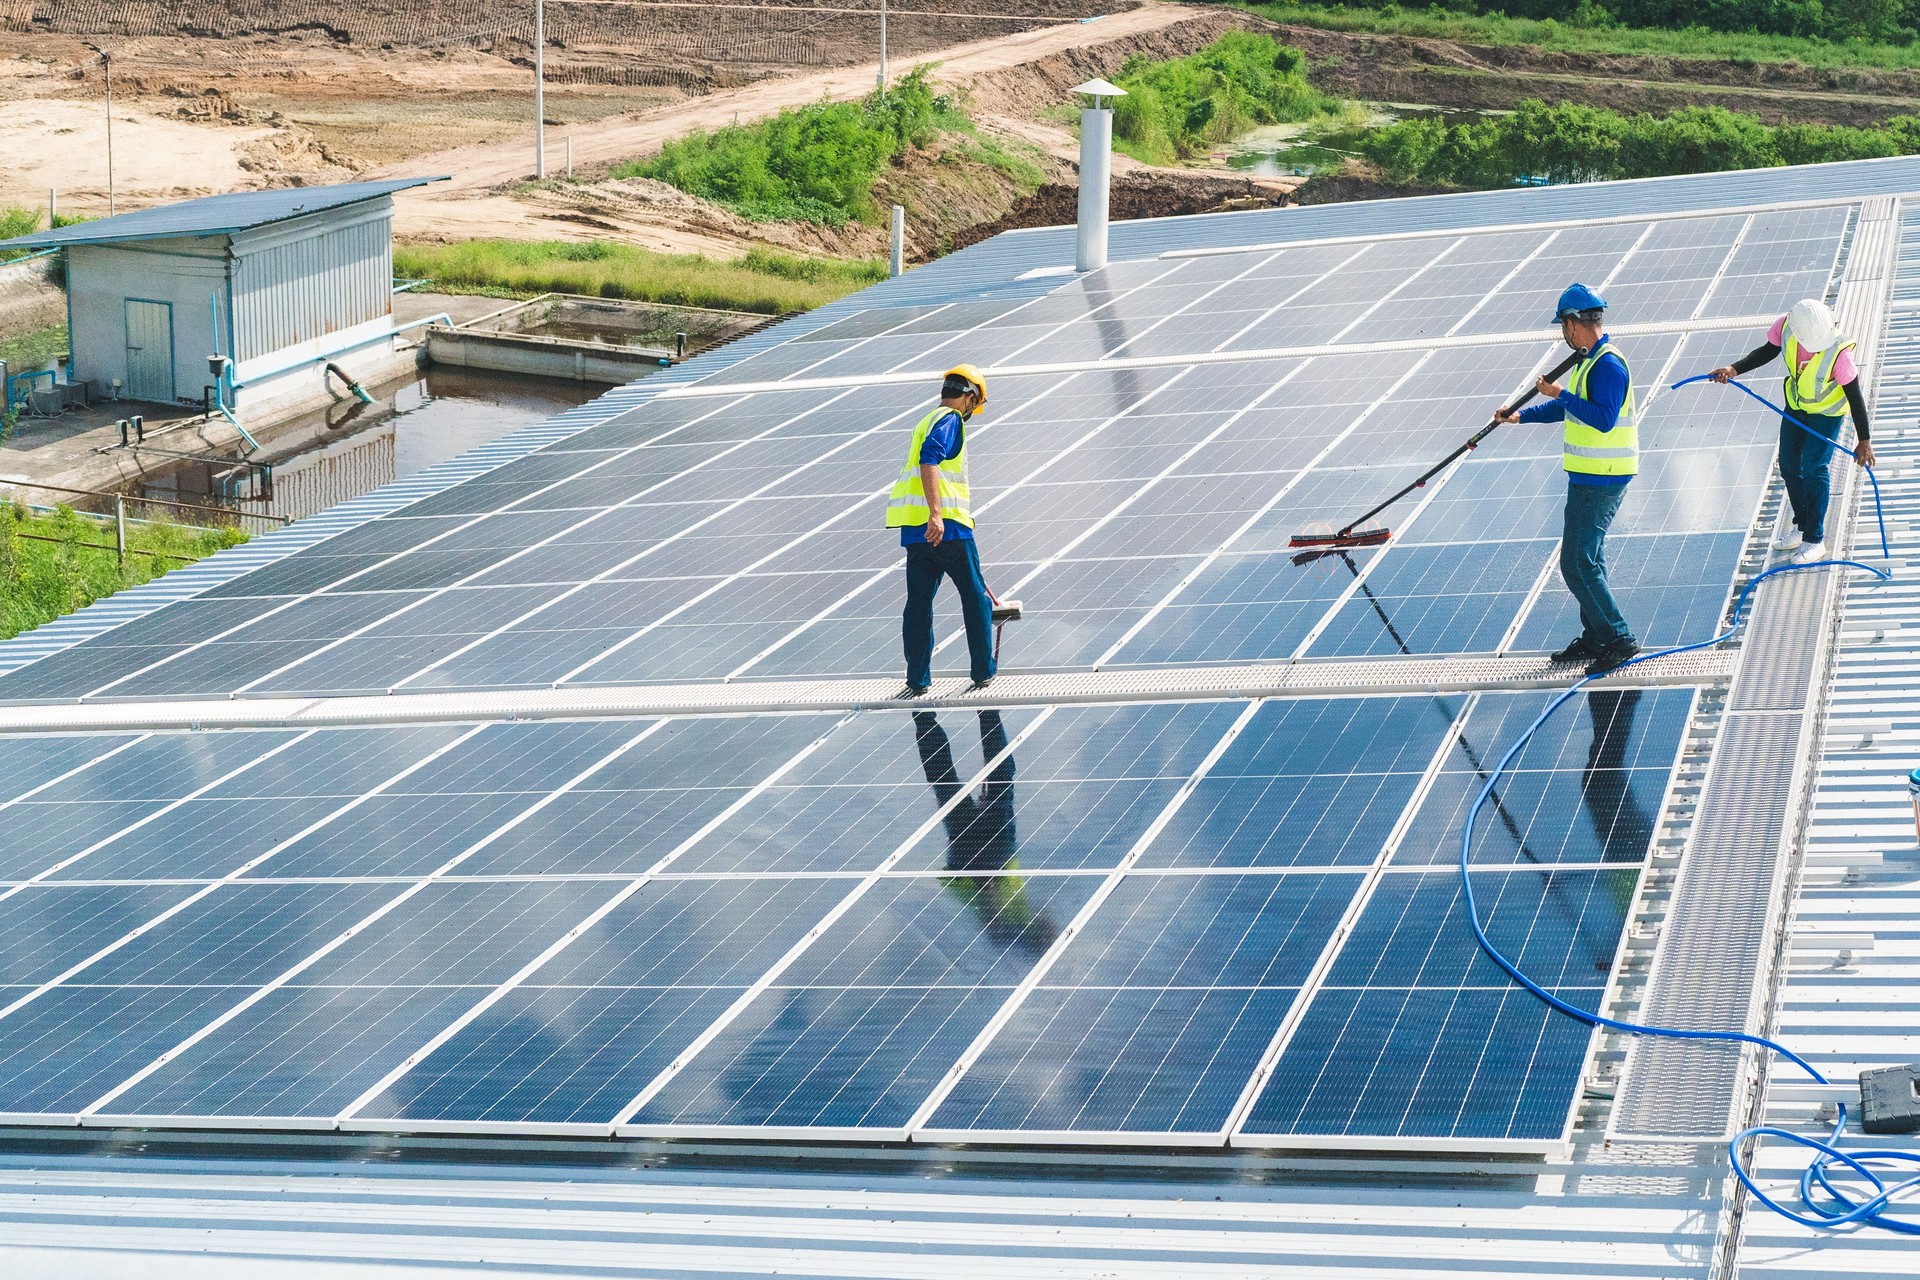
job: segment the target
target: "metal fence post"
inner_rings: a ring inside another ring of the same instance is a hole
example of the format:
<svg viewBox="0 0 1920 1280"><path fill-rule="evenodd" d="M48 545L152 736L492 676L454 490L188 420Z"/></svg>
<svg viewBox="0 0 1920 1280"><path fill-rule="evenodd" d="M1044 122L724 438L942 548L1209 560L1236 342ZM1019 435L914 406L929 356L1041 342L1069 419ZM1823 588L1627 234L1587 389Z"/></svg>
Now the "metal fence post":
<svg viewBox="0 0 1920 1280"><path fill-rule="evenodd" d="M125 500L123 495L116 495L114 500L115 512L115 546L118 566L122 573L125 571L127 552Z"/></svg>

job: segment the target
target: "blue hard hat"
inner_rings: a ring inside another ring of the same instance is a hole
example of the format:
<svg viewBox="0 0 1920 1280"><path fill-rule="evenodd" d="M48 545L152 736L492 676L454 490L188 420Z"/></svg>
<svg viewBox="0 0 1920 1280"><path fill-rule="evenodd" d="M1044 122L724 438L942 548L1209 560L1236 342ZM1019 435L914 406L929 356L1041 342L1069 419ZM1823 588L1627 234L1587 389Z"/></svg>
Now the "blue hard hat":
<svg viewBox="0 0 1920 1280"><path fill-rule="evenodd" d="M1558 300L1554 319L1556 323L1570 314L1605 309L1607 304L1599 294L1583 284L1576 282L1563 291Z"/></svg>

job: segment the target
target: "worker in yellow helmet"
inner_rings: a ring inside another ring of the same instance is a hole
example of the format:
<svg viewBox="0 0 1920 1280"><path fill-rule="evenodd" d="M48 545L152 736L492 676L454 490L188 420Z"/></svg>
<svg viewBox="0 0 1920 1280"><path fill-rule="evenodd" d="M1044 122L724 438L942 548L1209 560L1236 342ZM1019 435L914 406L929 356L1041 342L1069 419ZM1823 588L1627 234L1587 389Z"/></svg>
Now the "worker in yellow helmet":
<svg viewBox="0 0 1920 1280"><path fill-rule="evenodd" d="M975 538L966 460L966 425L987 401L985 376L972 364L961 364L944 374L940 404L920 420L912 432L906 458L889 497L886 524L897 529L906 552L907 595L902 628L906 668L906 697L920 696L930 688L933 641L933 603L942 575L951 578L959 591L970 651L972 680L977 689L990 684L996 672L992 638L992 602L981 571Z"/></svg>

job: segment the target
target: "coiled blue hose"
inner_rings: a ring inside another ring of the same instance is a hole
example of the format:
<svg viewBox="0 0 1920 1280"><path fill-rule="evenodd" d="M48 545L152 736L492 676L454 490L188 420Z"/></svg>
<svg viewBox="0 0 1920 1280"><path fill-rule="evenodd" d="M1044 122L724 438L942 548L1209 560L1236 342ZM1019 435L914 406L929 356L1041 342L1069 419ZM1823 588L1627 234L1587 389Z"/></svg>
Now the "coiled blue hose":
<svg viewBox="0 0 1920 1280"><path fill-rule="evenodd" d="M1727 1148L1734 1173L1757 1200L1780 1215L1807 1227L1832 1230L1859 1222L1910 1235L1920 1235L1920 1222L1901 1222L1885 1213L1891 1203L1904 1193L1920 1187L1920 1174L1889 1186L1865 1161L1920 1166L1920 1153L1892 1150L1843 1151L1835 1145L1843 1136L1848 1111L1842 1105L1832 1134L1824 1141L1770 1126L1746 1128L1731 1139ZM1831 1083L1813 1065L1776 1041L1743 1032L1669 1028L1623 1021L1576 1007L1534 982L1495 946L1482 923L1470 872L1475 823L1502 776L1549 718L1598 677L1585 675L1549 702L1488 773L1486 781L1469 808L1462 833L1459 870L1469 920L1480 949L1516 983L1556 1011L1588 1025L1642 1036L1751 1044L1778 1053L1800 1067L1817 1083ZM1776 1137L1813 1150L1817 1155L1799 1179L1804 1214L1776 1201L1757 1185L1741 1155L1740 1147L1752 1138ZM1750 597L1760 583L1777 574L1830 567L1849 567L1890 581L1890 572L1856 560L1835 559L1774 567L1750 579L1737 598L1726 631L1709 639L1642 654L1614 669L1618 671L1648 660L1710 648L1734 637L1743 622ZM1831 1169L1841 1164L1871 1185L1874 1194L1864 1200L1834 1182ZM1828 440L1789 413L1736 382L1728 383L1820 439ZM1877 482L1872 483L1884 554L1890 557ZM1674 384L1674 389L1711 378L1702 374ZM1816 1185L1829 1199L1818 1199ZM1855 451L1836 445L1852 457Z"/></svg>

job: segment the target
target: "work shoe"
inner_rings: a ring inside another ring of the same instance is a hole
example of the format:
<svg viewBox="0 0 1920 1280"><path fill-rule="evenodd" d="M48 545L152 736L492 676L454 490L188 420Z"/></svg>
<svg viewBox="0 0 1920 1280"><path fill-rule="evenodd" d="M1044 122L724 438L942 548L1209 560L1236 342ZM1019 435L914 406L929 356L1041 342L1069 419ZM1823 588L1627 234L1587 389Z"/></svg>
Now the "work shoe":
<svg viewBox="0 0 1920 1280"><path fill-rule="evenodd" d="M1562 649L1550 655L1550 661L1554 663L1569 663L1587 661L1597 656L1600 650L1584 633Z"/></svg>
<svg viewBox="0 0 1920 1280"><path fill-rule="evenodd" d="M895 699L915 699L926 695L930 692L931 686L917 686L910 683L905 685L903 689L895 695Z"/></svg>
<svg viewBox="0 0 1920 1280"><path fill-rule="evenodd" d="M1586 668L1587 675L1600 675L1613 670L1640 654L1642 649L1634 640L1623 638L1609 643L1598 650Z"/></svg>
<svg viewBox="0 0 1920 1280"><path fill-rule="evenodd" d="M1805 544L1794 557L1794 562L1798 564L1806 564L1826 559L1828 554L1824 541Z"/></svg>
<svg viewBox="0 0 1920 1280"><path fill-rule="evenodd" d="M982 679L976 679L970 684L968 692L976 692L984 690L990 687L994 683L995 676L989 676Z"/></svg>
<svg viewBox="0 0 1920 1280"><path fill-rule="evenodd" d="M1776 538L1772 544L1772 549L1777 552L1788 552L1793 551L1801 547L1803 543L1803 534L1797 526L1790 526L1787 531Z"/></svg>

